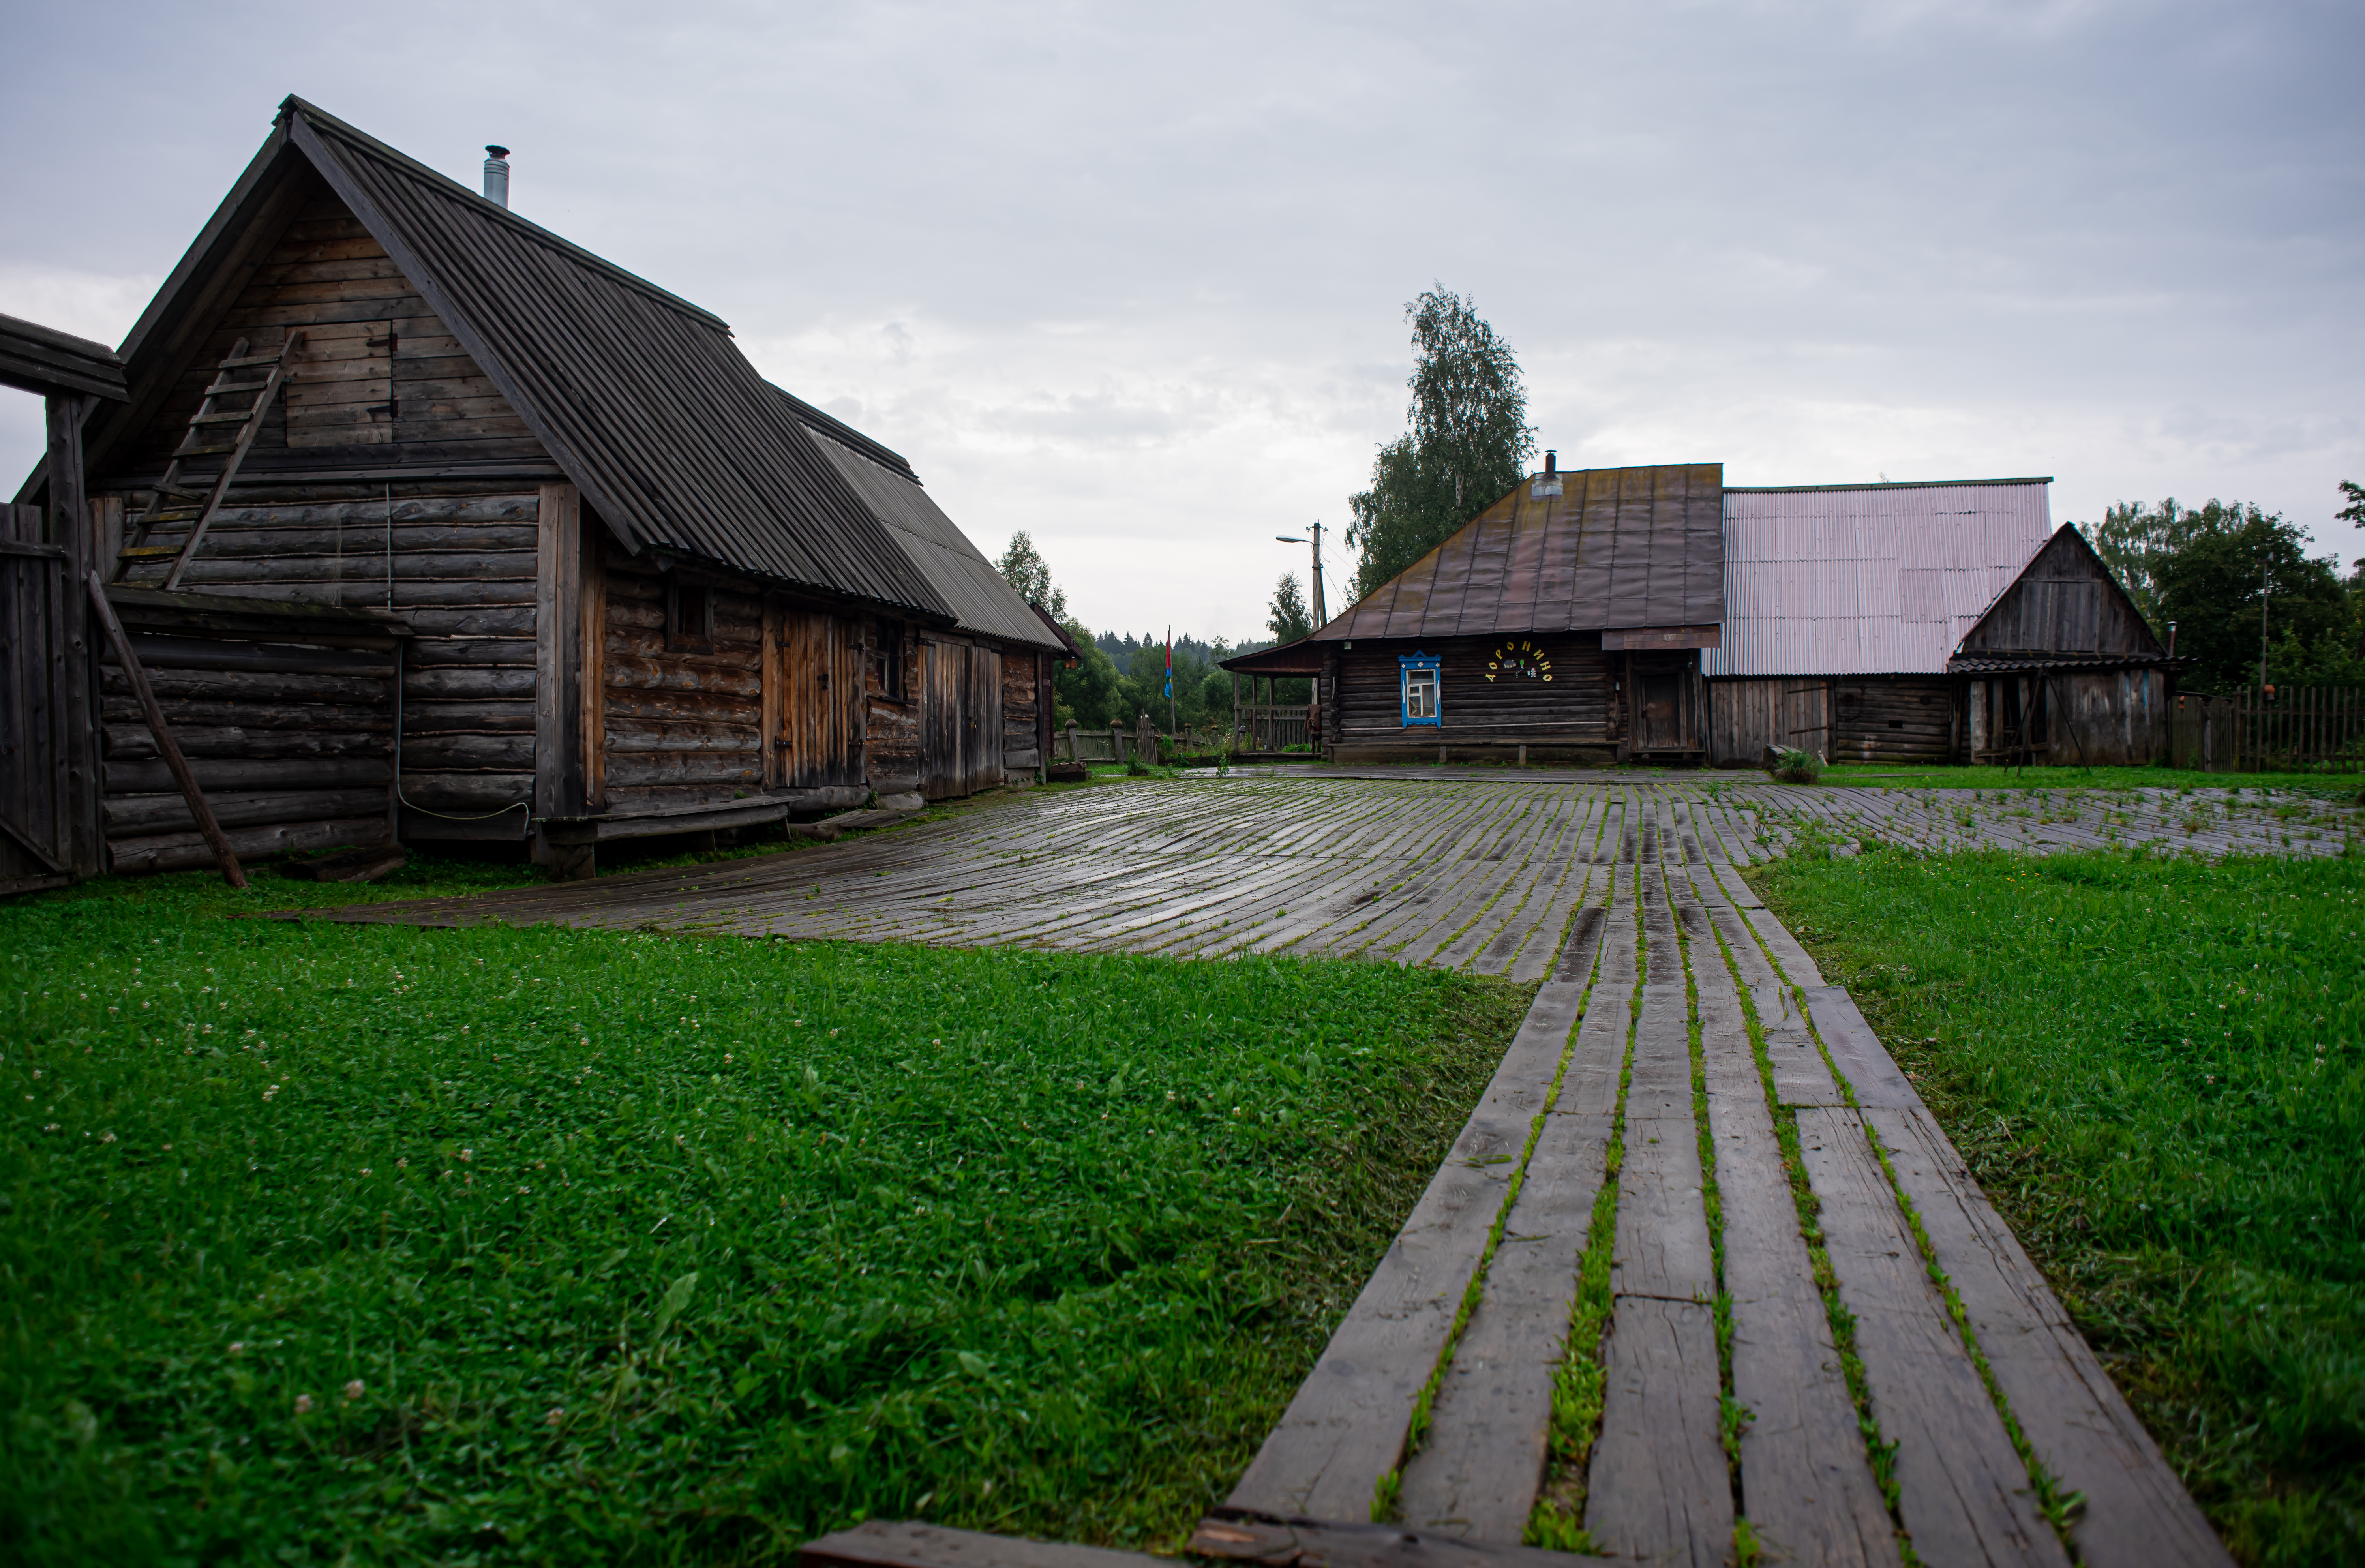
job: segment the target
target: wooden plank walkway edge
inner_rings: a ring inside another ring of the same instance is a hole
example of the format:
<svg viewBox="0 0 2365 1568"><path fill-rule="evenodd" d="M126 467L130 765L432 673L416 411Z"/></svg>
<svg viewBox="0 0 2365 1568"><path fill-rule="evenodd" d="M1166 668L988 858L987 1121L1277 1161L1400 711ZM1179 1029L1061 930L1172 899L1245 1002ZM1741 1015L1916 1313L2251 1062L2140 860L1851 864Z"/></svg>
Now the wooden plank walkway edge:
<svg viewBox="0 0 2365 1568"><path fill-rule="evenodd" d="M1590 989L1584 982L1544 981L1496 1073L1429 1185L1227 1500L1228 1506L1275 1518L1367 1520L1380 1483L1400 1466L1419 1395L1440 1363L1531 1147L1550 1092L1567 1056Z"/></svg>
<svg viewBox="0 0 2365 1568"><path fill-rule="evenodd" d="M1389 1526L1338 1524L1220 1507L1201 1523L1185 1549L1193 1556L1278 1568L1608 1568L1611 1560L1524 1548L1487 1546ZM1176 1560L1145 1553L958 1529L917 1521L871 1521L809 1541L800 1551L801 1568L1154 1568Z"/></svg>

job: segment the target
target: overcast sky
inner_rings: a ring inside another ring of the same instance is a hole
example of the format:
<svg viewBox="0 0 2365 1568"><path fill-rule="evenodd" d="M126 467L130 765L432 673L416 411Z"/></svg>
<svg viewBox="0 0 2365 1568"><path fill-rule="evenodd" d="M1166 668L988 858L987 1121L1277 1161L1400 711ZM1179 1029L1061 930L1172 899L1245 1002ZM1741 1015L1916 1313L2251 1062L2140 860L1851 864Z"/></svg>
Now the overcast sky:
<svg viewBox="0 0 2365 1568"><path fill-rule="evenodd" d="M1408 298L1434 282L1467 294L1519 353L1539 438L1568 467L1720 460L1733 485L2052 475L2056 521L2094 521L2113 499L2241 498L2285 513L2349 562L2365 536L2335 520L2337 480L2365 477L2365 7L2346 4L1258 5L259 5L9 6L0 310L117 342L296 93L474 186L486 141L512 147L518 211L724 317L761 372L907 454L939 501L989 554L1027 528L1090 625L1258 636L1275 575L1306 560L1272 536L1344 521L1376 448L1405 428ZM0 389L0 464L20 475L39 454L39 405Z"/></svg>

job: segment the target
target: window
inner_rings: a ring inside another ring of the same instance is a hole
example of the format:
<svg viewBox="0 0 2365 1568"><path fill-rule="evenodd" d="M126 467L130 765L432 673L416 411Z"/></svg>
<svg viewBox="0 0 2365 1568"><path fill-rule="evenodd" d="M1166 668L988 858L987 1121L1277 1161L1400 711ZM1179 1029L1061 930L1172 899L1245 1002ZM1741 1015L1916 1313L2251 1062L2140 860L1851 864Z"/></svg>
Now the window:
<svg viewBox="0 0 2365 1568"><path fill-rule="evenodd" d="M1399 656L1401 721L1405 726L1424 725L1441 726L1440 681L1440 659L1417 653Z"/></svg>
<svg viewBox="0 0 2365 1568"><path fill-rule="evenodd" d="M668 584L667 594L666 643L669 649L711 652L712 648L713 610L712 588L704 585L675 581Z"/></svg>
<svg viewBox="0 0 2365 1568"><path fill-rule="evenodd" d="M904 700L905 666L903 624L898 621L880 619L876 625L878 684L881 694L892 700Z"/></svg>

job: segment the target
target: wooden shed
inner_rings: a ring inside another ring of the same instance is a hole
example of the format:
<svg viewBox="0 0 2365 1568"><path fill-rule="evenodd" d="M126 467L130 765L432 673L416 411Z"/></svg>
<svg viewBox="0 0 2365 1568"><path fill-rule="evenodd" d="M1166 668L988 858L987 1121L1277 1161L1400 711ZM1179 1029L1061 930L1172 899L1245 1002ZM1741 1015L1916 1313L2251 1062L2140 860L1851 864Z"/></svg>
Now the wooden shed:
<svg viewBox="0 0 2365 1568"><path fill-rule="evenodd" d="M129 400L86 417L94 547L122 588L375 614L400 666L387 723L266 758L250 747L233 783L208 728L315 725L253 708L185 714L201 783L290 794L344 788L361 763L383 768L401 837L521 842L560 870L586 871L594 844L622 837L745 825L885 798L940 798L1034 778L1047 740L1056 635L1001 579L894 452L762 379L716 317L555 235L297 98L287 99L267 140L122 345Z"/></svg>
<svg viewBox="0 0 2365 1568"><path fill-rule="evenodd" d="M1322 749L1334 759L1695 760L1705 754L1706 706L1698 650L1715 646L1723 617L1721 465L1708 464L1559 472L1548 454L1545 467L1396 577L1376 588L1311 635L1323 669ZM1306 650L1302 644L1227 663L1242 673L1264 673Z"/></svg>
<svg viewBox="0 0 2365 1568"><path fill-rule="evenodd" d="M2175 664L2124 590L2076 527L2064 524L1966 634L1948 668L1966 683L1969 757L1981 762L2032 762L2083 766L2146 764L2168 756L2175 700Z"/></svg>

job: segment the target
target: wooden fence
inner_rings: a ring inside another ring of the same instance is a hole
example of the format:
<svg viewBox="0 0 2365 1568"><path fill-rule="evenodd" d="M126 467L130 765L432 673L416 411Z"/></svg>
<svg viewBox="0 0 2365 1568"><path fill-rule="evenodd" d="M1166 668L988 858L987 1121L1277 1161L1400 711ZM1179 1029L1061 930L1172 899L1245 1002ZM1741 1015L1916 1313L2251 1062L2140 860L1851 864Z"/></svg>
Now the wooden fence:
<svg viewBox="0 0 2365 1568"><path fill-rule="evenodd" d="M1311 745L1316 711L1310 704L1251 704L1239 707L1234 749L1245 752L1277 752Z"/></svg>
<svg viewBox="0 0 2365 1568"><path fill-rule="evenodd" d="M2351 688L2281 688L2270 696L2256 687L2226 695L2180 693L2171 726L2171 761L2174 766L2217 772L2311 768L2365 769L2365 689Z"/></svg>

